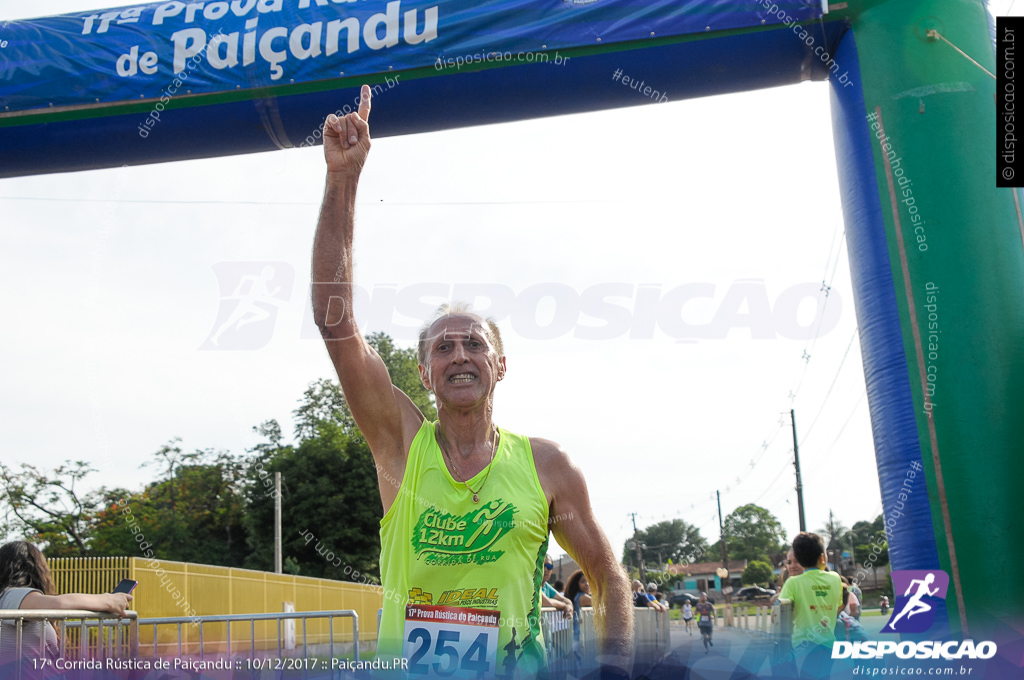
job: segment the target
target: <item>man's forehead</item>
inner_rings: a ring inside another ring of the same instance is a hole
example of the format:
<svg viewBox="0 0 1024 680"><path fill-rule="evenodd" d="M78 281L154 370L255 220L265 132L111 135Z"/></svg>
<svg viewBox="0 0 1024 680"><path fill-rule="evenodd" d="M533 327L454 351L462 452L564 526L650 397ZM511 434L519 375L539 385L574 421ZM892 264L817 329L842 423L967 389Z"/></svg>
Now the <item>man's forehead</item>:
<svg viewBox="0 0 1024 680"><path fill-rule="evenodd" d="M489 337L489 330L486 323L481 317L468 313L454 315L446 315L436 320L431 326L427 334L432 340L441 339L452 339L467 338L474 334L484 337Z"/></svg>

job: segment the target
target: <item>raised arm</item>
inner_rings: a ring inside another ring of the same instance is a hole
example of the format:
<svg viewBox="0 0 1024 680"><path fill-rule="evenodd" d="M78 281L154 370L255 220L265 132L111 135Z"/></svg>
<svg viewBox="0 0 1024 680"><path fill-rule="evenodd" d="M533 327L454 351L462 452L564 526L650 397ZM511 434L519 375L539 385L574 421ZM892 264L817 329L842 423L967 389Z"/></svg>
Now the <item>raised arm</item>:
<svg viewBox="0 0 1024 680"><path fill-rule="evenodd" d="M619 563L604 532L594 517L584 476L562 448L552 442L541 439L531 439L539 475L550 505L549 515L554 518L552 532L557 541L581 567L591 586L600 664L618 667L628 674L633 641L633 606L629 581L623 568Z"/></svg>
<svg viewBox="0 0 1024 680"><path fill-rule="evenodd" d="M313 245L312 266L312 302L315 322L320 330L337 373L348 405L358 426L368 442L377 465L384 511L388 510L398 494L398 482L403 478L406 454L423 417L411 400L393 385L385 365L377 353L362 337L353 314L353 247L355 202L358 181L371 145L368 120L370 112L370 88L363 84L358 111L340 118L333 114L328 117L323 130L324 150L327 167L325 192Z"/></svg>

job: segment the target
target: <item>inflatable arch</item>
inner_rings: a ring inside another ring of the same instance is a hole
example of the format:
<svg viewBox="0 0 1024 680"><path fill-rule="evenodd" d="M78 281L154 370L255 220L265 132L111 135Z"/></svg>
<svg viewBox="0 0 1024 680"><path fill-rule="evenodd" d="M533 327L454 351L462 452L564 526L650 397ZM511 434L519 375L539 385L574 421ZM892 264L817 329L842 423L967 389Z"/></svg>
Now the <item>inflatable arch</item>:
<svg viewBox="0 0 1024 680"><path fill-rule="evenodd" d="M316 144L324 114L352 103L364 81L387 103L375 110L374 135L387 136L720 94L816 79L830 79L837 157L869 402L892 564L895 569L943 569L951 575L947 603L949 633L982 638L1010 635L1024 604L1018 576L1024 549L1011 523L1024 517L1024 419L1019 416L1024 400L1024 237L1017 190L995 188L994 80L965 55L994 71L992 31L985 5L977 0L856 0L827 4L801 0L187 0L5 23L0 28L0 176L28 175L246 153Z"/></svg>

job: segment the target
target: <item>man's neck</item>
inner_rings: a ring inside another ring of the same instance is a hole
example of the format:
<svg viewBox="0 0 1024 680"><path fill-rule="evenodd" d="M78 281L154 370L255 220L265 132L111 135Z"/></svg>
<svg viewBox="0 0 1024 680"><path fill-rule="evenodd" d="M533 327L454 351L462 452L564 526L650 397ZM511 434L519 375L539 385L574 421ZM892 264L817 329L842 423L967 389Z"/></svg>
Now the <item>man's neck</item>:
<svg viewBox="0 0 1024 680"><path fill-rule="evenodd" d="M489 407L482 412L478 410L470 411L453 411L449 409L439 410L439 425L438 438L449 456L453 457L456 461L468 461L483 454L489 458L495 442L496 430L491 418L491 411Z"/></svg>

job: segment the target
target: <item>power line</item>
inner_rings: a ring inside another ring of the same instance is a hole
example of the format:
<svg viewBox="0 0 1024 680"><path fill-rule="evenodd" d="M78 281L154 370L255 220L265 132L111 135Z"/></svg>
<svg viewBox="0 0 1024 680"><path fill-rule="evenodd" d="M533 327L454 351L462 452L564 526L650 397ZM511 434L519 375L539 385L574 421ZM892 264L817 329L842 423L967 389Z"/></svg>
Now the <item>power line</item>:
<svg viewBox="0 0 1024 680"><path fill-rule="evenodd" d="M787 460L776 476L772 481L765 489L752 503L755 504L759 501L768 493L771 491L774 485L785 471L791 466L791 462Z"/></svg>
<svg viewBox="0 0 1024 680"><path fill-rule="evenodd" d="M176 200L130 199L80 198L0 196L0 200L70 203L110 203L156 205L243 205L266 206L320 206L320 201L299 202L277 201L236 201L214 200ZM566 204L612 204L627 203L622 200L545 200L523 201L481 201L459 202L385 202L382 198L381 202L357 202L357 207L379 206L384 207L472 206L533 205Z"/></svg>
<svg viewBox="0 0 1024 680"><path fill-rule="evenodd" d="M837 381L846 359L857 336L859 328L855 328L835 374L826 394L822 400L821 405L811 424L803 435L804 442L808 439L810 434L824 409L830 395Z"/></svg>
<svg viewBox="0 0 1024 680"><path fill-rule="evenodd" d="M818 338L825 315L835 274L845 241L844 237L840 239L839 246L835 253L835 261L832 265L833 255L833 247L836 241L836 235L842 225L842 220L837 225L826 259L825 270L822 281L821 291L825 293L825 298L822 304L813 336L809 344L805 345L801 359L803 360L803 368L795 391L791 391L791 404L798 396L807 372L811 357ZM831 276L828 272L831 263L832 269ZM845 228L842 233L845 237Z"/></svg>
<svg viewBox="0 0 1024 680"><path fill-rule="evenodd" d="M813 472L809 473L808 478L815 477L824 467L824 463L827 459L828 454L833 450L838 443L841 437L843 432L858 410L862 401L866 395L863 391L847 417L829 448L823 453L818 465L815 468Z"/></svg>

